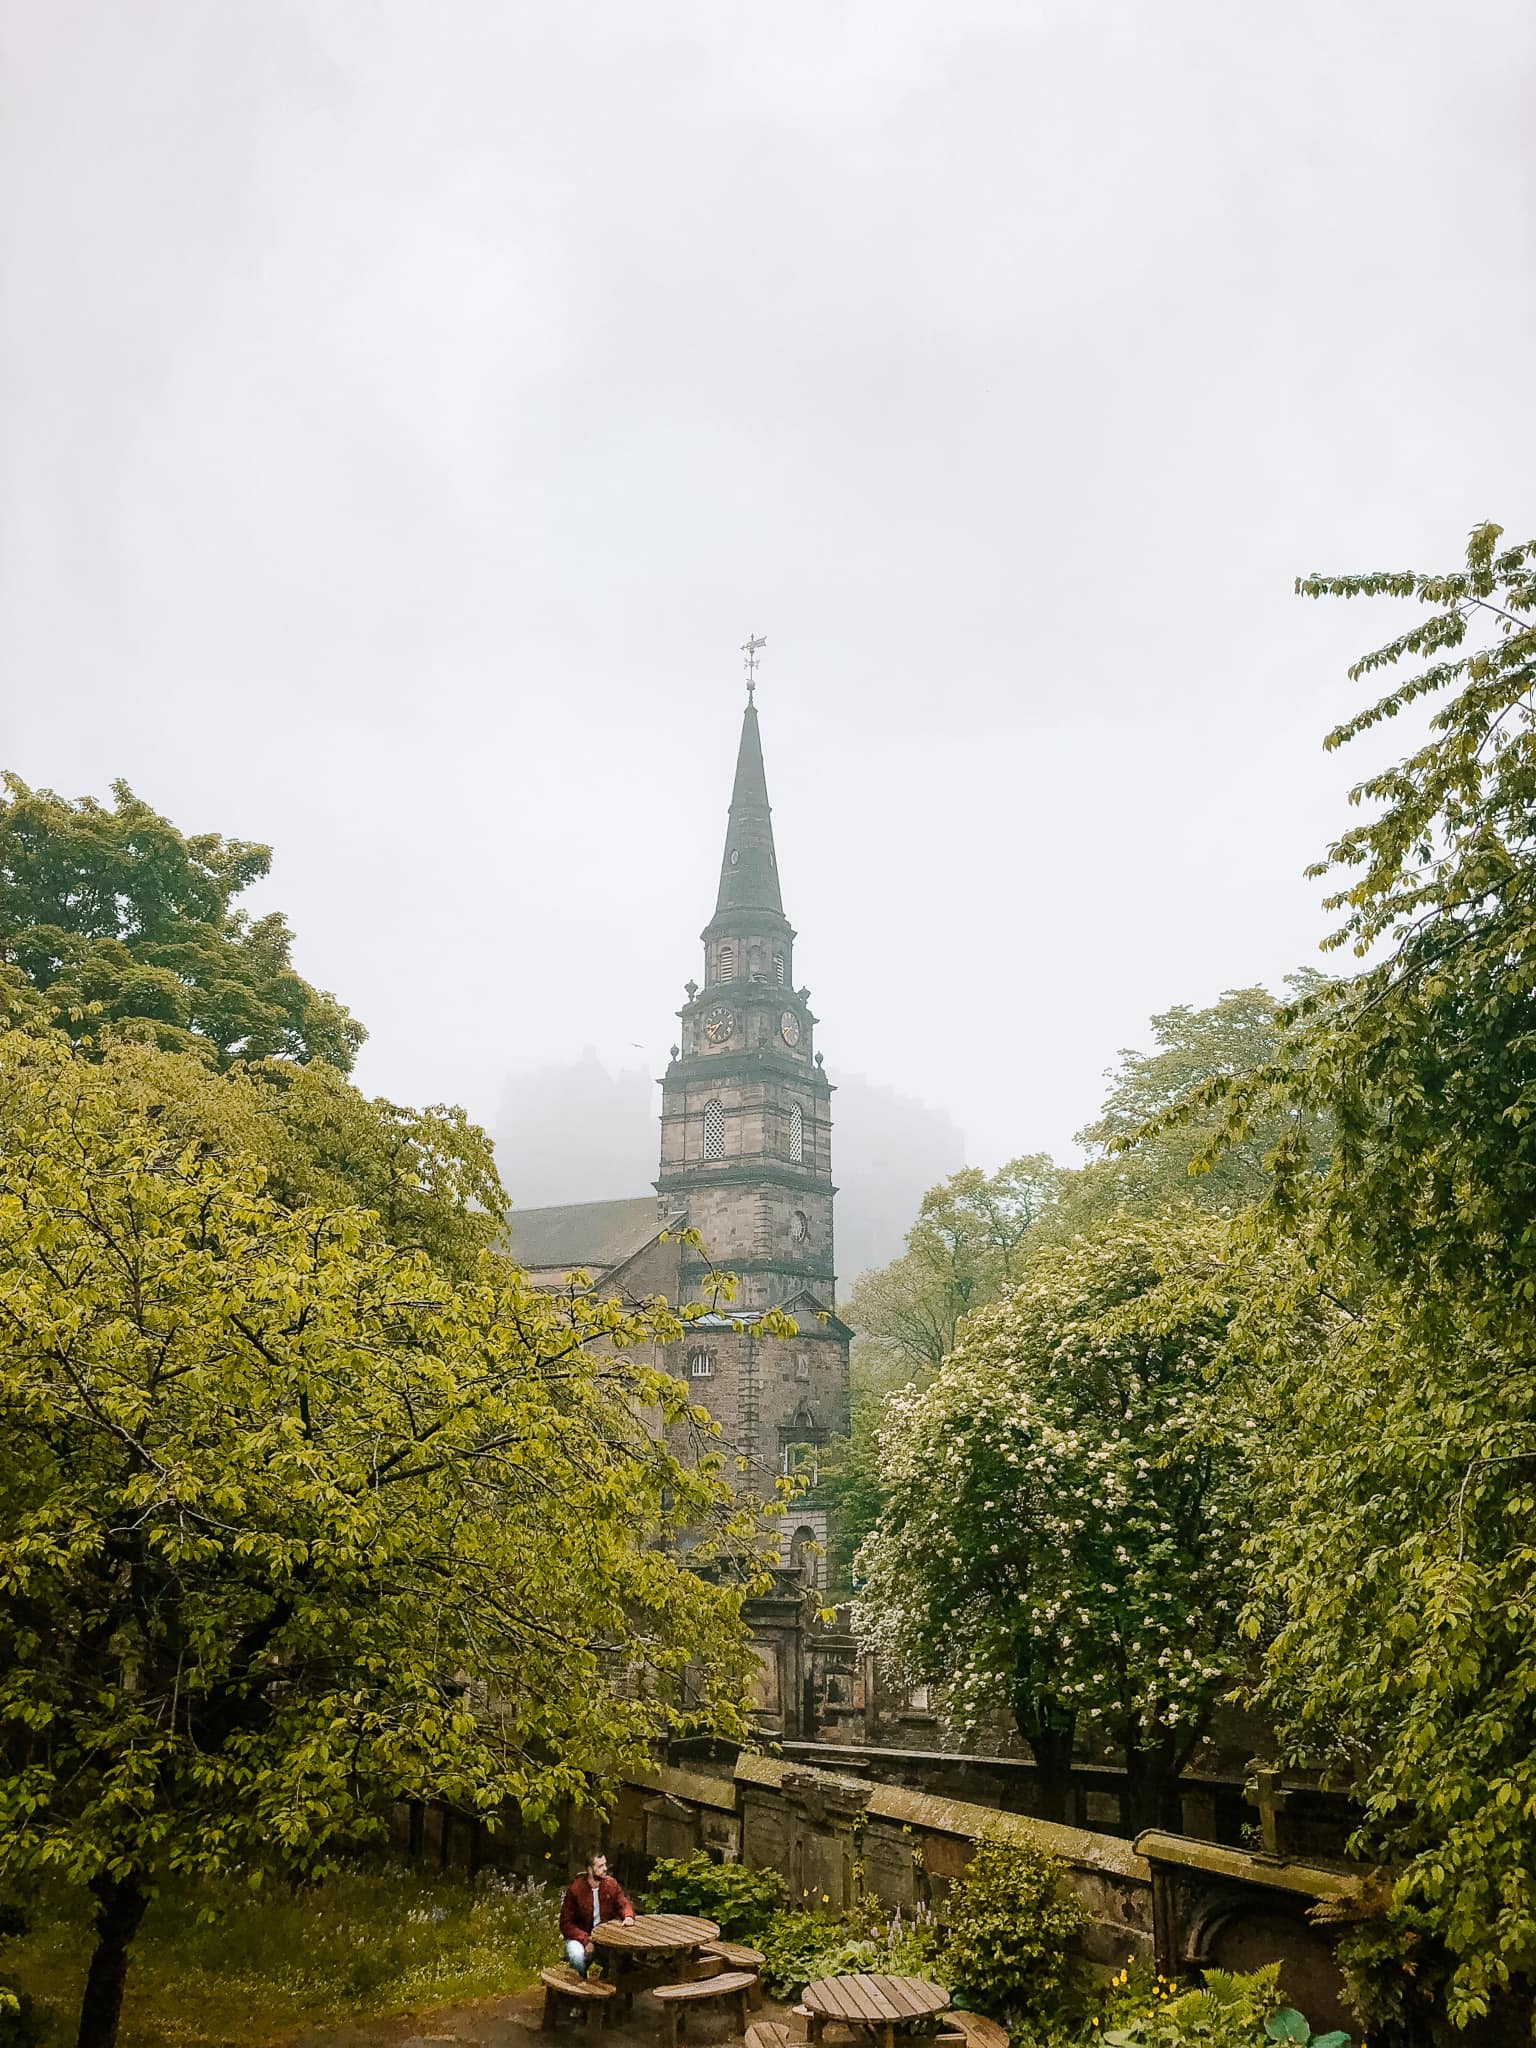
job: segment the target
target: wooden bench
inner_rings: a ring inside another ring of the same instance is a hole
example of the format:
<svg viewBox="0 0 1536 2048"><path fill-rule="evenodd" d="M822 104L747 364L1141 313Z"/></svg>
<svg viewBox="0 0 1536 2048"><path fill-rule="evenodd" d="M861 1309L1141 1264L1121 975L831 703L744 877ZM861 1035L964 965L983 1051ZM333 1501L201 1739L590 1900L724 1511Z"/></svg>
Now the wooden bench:
<svg viewBox="0 0 1536 2048"><path fill-rule="evenodd" d="M746 2030L746 2048L798 2048L798 2037L794 2035L788 2025L780 2022L756 2022Z"/></svg>
<svg viewBox="0 0 1536 2048"><path fill-rule="evenodd" d="M756 1980L754 1974L741 1970L725 1970L716 1975L691 1981L656 1986L652 1994L662 2007L665 2018L664 2040L668 2048L675 2048L686 2009L689 2005L719 2000L734 2000L736 2009L737 2031L744 2035L748 2026L747 2003L749 1991Z"/></svg>
<svg viewBox="0 0 1536 2048"><path fill-rule="evenodd" d="M938 2038L938 2048L1009 2048L1009 2033L999 2022L978 2014L951 2008L943 2014Z"/></svg>
<svg viewBox="0 0 1536 2048"><path fill-rule="evenodd" d="M705 1945L701 1952L703 1958L717 1961L726 1968L753 1973L754 1983L748 1994L748 2004L754 2008L760 2007L762 2000L762 1989L759 1975L765 1960L764 1955L749 1946L722 1940L718 1940Z"/></svg>
<svg viewBox="0 0 1536 2048"><path fill-rule="evenodd" d="M839 2022L827 2020L822 2023L821 2041L829 2048L845 2048L856 2040L853 2031ZM798 2040L803 2041L808 2039L813 2016L804 2004L796 2004L791 2010L791 2016L798 2024Z"/></svg>
<svg viewBox="0 0 1536 2048"><path fill-rule="evenodd" d="M584 2017L595 2011L600 2023L605 2017L604 2004L614 1997L617 1987L611 1982L590 1980L579 1975L570 1963L540 1970L540 1978L545 1990L543 2026L546 2030L553 2029L557 2022L562 2001L582 2011Z"/></svg>

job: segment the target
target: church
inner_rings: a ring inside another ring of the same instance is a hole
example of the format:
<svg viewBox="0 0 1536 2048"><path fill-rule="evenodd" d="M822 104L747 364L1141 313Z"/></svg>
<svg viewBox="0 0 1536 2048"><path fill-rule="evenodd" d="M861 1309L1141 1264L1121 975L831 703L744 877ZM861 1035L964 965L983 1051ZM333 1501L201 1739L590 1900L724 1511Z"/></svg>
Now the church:
<svg viewBox="0 0 1536 2048"><path fill-rule="evenodd" d="M849 1329L836 1315L831 1097L806 988L795 985L794 931L784 913L750 659L749 680L714 912L703 931L702 983L689 979L662 1091L658 1173L651 1194L514 1211L510 1217L511 1251L537 1285L558 1286L572 1270L585 1270L597 1292L630 1300L662 1295L675 1305L714 1301L717 1274L737 1276L733 1300L696 1321L668 1364L689 1378L691 1398L716 1418L744 1490L770 1499L781 1475L800 1475L814 1489L819 1448L849 1426ZM791 1558L812 1582L823 1582L827 1519L811 1493L794 1513ZM794 1318L800 1334L789 1341L758 1333L764 1312L774 1307ZM698 1232L700 1247L681 1242L681 1230Z"/></svg>

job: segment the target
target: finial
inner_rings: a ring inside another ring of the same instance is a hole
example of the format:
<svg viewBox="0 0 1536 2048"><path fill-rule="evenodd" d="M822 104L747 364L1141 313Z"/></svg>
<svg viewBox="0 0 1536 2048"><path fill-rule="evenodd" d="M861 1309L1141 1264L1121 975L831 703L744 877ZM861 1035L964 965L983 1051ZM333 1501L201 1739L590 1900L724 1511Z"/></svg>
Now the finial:
<svg viewBox="0 0 1536 2048"><path fill-rule="evenodd" d="M755 680L758 657L758 651L766 645L766 636L751 635L740 651L744 653L749 707L754 702Z"/></svg>

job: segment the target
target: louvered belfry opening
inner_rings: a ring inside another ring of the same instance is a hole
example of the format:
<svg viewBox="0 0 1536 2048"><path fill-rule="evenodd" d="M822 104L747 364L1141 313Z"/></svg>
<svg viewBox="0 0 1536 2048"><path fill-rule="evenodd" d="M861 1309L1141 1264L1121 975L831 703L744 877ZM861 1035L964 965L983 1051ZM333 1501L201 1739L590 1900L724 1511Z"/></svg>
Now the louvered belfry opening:
<svg viewBox="0 0 1536 2048"><path fill-rule="evenodd" d="M723 1159L725 1152L726 1118L722 1102L719 1098L712 1098L705 1106L703 1122L704 1134L704 1157L708 1160Z"/></svg>

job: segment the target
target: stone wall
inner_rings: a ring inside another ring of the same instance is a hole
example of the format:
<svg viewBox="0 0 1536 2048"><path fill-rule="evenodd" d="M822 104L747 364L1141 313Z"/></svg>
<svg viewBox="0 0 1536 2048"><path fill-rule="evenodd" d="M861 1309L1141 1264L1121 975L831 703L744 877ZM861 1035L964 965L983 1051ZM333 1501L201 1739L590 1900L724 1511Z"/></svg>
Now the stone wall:
<svg viewBox="0 0 1536 2048"><path fill-rule="evenodd" d="M638 1892L654 1860L702 1851L783 1873L792 1903L843 1911L862 1895L910 1912L920 1901L940 1908L985 1831L1039 1845L1061 1858L1090 1918L1083 1948L1094 1961L1121 1962L1133 1954L1152 1958L1168 1973L1210 1963L1246 1969L1261 1960L1280 1959L1283 1983L1319 2030L1347 2022L1329 1939L1306 1915L1318 1900L1339 1896L1350 1880L1344 1868L1148 1832L1135 1841L897 1786L809 1768L782 1757L742 1754L731 1765L663 1770L624 1782L607 1819L572 1809L551 1837L506 1829L490 1833L432 1815L416 1826L403 1811L397 1841L430 1861L490 1863L561 1883L600 1845L625 1884Z"/></svg>

